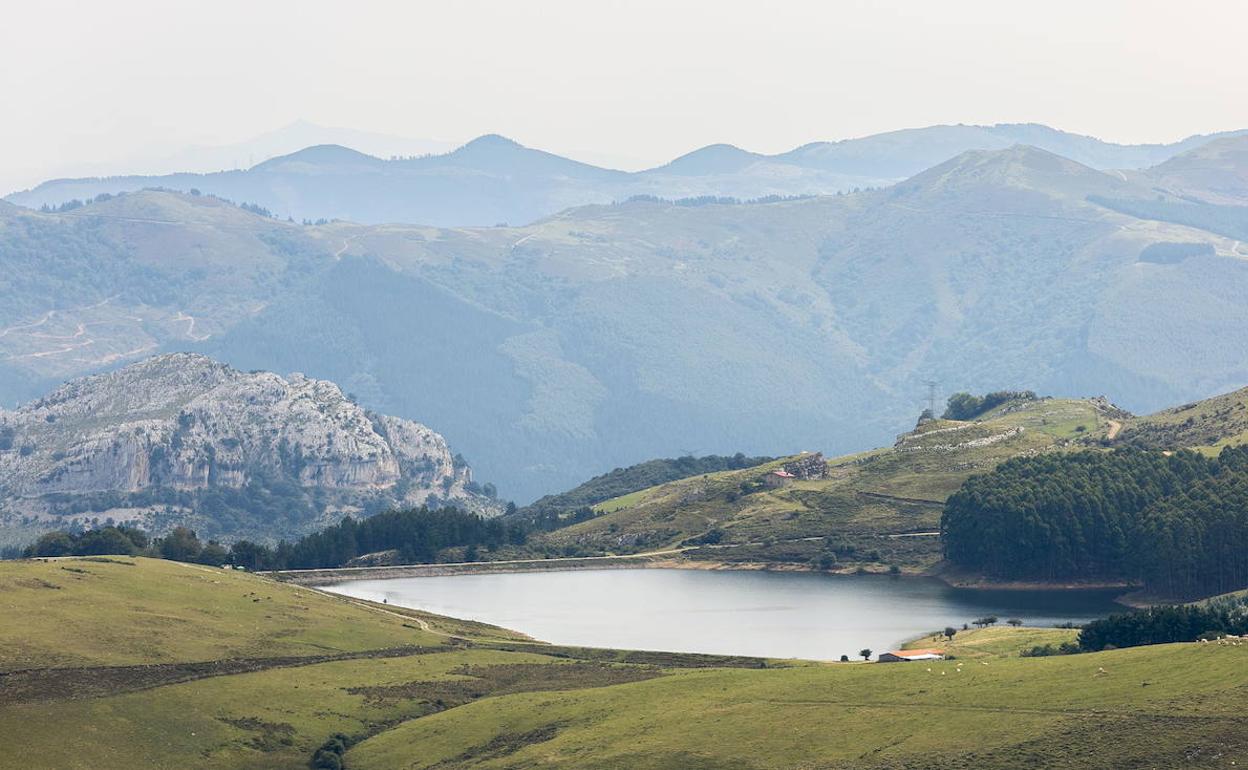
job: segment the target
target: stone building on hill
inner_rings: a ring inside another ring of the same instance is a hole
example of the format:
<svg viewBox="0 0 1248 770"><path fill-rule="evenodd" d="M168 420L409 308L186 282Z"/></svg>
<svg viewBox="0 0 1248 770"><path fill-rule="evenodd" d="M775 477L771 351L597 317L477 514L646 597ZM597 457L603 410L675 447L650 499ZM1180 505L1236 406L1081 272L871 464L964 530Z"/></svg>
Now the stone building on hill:
<svg viewBox="0 0 1248 770"><path fill-rule="evenodd" d="M827 478L828 474L827 464L822 454L815 451L815 453L804 453L798 458L785 464L783 469L797 479L803 480Z"/></svg>

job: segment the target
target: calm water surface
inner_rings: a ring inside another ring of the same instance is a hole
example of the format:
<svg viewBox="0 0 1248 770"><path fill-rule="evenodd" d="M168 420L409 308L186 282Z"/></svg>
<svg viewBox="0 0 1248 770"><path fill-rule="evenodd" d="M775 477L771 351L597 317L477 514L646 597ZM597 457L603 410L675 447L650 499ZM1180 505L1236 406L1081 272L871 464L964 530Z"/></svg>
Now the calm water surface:
<svg viewBox="0 0 1248 770"><path fill-rule="evenodd" d="M572 645L818 659L835 659L868 647L879 653L926 631L961 625L986 614L1022 619L1027 625L1048 626L1067 621L1083 622L1119 609L1108 592L967 590L952 588L934 579L754 572L650 569L606 570L501 574L349 581L326 587L332 592L504 626L549 642Z"/></svg>

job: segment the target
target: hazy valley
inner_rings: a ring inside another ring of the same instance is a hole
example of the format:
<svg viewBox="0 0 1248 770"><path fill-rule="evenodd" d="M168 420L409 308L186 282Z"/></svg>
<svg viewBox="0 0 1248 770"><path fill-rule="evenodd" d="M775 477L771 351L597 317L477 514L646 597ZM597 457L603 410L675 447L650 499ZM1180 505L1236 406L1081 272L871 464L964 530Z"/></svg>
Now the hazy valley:
<svg viewBox="0 0 1248 770"><path fill-rule="evenodd" d="M438 430L508 497L523 502L606 470L656 456L711 452L779 455L800 447L839 453L877 444L907 427L928 379L948 390L1023 388L1054 394L1110 394L1127 409L1143 412L1237 387L1248 378L1240 344L1248 322L1239 300L1247 282L1244 208L1226 201L1244 198L1242 140L1229 137L1135 174L1104 173L1032 147L971 151L881 191L766 203L684 205L644 200L571 209L522 228L441 229L417 225L291 224L245 211L207 196L142 191L54 214L7 207L0 211L0 252L15 301L0 311L0 396L10 404L37 396L64 378L162 351L198 350L243 369L298 371L337 382L369 409L423 421Z"/></svg>

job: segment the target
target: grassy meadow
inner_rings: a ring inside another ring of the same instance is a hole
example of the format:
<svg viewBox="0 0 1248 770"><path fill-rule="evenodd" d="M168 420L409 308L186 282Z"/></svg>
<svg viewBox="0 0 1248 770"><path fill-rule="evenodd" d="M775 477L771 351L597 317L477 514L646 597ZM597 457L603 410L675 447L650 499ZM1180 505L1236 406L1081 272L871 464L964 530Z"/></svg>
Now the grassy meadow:
<svg viewBox="0 0 1248 770"><path fill-rule="evenodd" d="M1182 644L1043 658L1020 658L1018 650L1071 638L1070 630L993 628L960 633L945 647L959 659L934 663L843 664L568 648L547 645L498 628L337 597L243 573L145 559L83 558L0 563L0 595L9 619L0 630L0 728L6 765L31 770L170 768L256 769L306 768L314 751L336 732L355 740L344 761L351 770L418 768L789 768L1226 767L1248 761L1248 721L1241 706L1248 687L1248 645Z"/></svg>
<svg viewBox="0 0 1248 770"><path fill-rule="evenodd" d="M526 693L493 698L397 726L359 744L347 754L348 766L365 770L420 768L703 768L752 770L766 768L1096 768L1225 766L1248 761L1248 720L1241 709L1248 647L1173 645L1094 654L1028 659L996 655L963 661L813 666L765 671L691 671L626 685L558 693Z"/></svg>

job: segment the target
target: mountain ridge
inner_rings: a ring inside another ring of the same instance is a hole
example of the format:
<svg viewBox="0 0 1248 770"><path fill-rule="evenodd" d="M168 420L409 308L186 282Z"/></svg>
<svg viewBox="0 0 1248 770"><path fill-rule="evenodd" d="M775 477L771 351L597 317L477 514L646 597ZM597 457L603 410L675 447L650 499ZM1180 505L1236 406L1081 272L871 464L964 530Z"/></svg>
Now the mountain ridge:
<svg viewBox="0 0 1248 770"><path fill-rule="evenodd" d="M372 409L433 423L519 504L645 457L737 452L773 456L795 445L837 453L876 443L912 418L908 407L930 378L976 392L1018 387L1059 394L1114 391L1136 412L1198 398L1248 380L1237 341L1248 329L1240 297L1248 288L1248 264L1231 231L1121 205L1123 200L1157 205L1158 191L1131 176L1099 172L1038 150L1008 149L970 154L883 190L744 205L718 199L671 203L650 199L573 208L522 227L445 228L336 222L305 226L256 215L203 195L139 192L51 215L19 209L0 215L0 256L15 300L0 309L0 398L6 404L36 395L58 380L155 352L193 349L246 370L301 371L340 383ZM1189 214L1207 207L1167 197Z"/></svg>
<svg viewBox="0 0 1248 770"><path fill-rule="evenodd" d="M386 160L322 144L269 159L248 169L222 172L50 180L34 188L9 194L6 200L32 208L156 186L186 191L193 187L239 201L249 201L294 219L345 219L367 223L400 222L447 226L481 226L529 223L572 206L608 203L639 194L664 198L719 197L753 198L834 193L892 184L971 149L1003 149L1017 143L1033 144L1095 168L1143 169L1203 143L1242 132L1193 136L1170 144L1120 145L1035 124L1000 124L993 126L931 126L832 142L815 142L769 156L722 144L705 145L657 167L631 172L604 168L528 147L497 134L485 134L446 154Z"/></svg>

